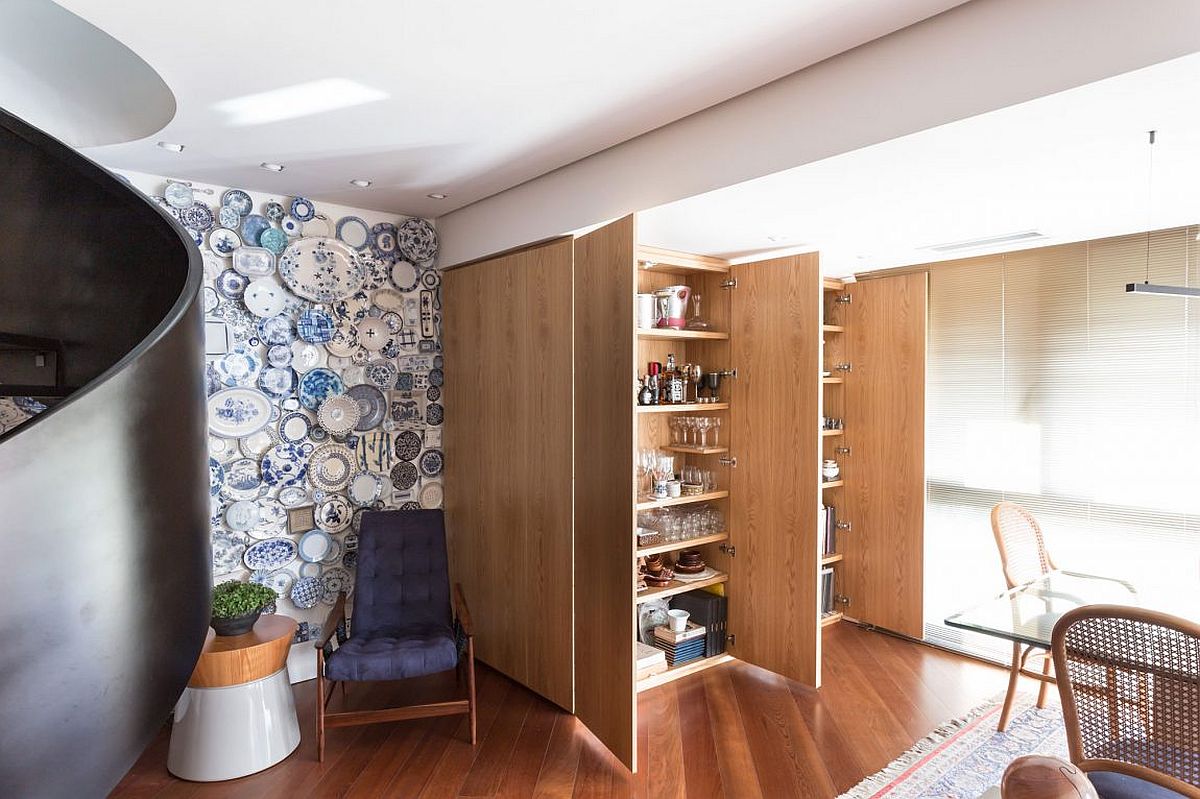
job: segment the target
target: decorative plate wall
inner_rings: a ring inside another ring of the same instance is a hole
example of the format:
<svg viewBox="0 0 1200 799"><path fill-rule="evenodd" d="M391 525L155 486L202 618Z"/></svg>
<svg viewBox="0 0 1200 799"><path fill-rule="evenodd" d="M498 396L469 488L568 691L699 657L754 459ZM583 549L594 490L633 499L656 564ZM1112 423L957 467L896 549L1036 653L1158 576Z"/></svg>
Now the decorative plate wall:
<svg viewBox="0 0 1200 799"><path fill-rule="evenodd" d="M362 287L365 277L365 270L355 251L340 241L328 238L305 238L297 241L288 246L280 259L278 267L281 276L289 288L300 297L317 302L333 302L353 294Z"/></svg>

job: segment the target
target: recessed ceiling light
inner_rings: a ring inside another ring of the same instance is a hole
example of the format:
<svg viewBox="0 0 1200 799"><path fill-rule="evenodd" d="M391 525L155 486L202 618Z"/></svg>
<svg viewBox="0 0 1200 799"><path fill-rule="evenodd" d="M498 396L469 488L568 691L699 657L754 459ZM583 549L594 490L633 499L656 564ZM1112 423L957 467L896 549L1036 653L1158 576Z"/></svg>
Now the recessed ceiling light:
<svg viewBox="0 0 1200 799"><path fill-rule="evenodd" d="M431 193L426 195L428 198L433 199L440 200L447 199L448 195L441 193Z"/></svg>
<svg viewBox="0 0 1200 799"><path fill-rule="evenodd" d="M285 169L284 165L270 162L263 162L259 165L262 169L275 172L281 172Z"/></svg>
<svg viewBox="0 0 1200 799"><path fill-rule="evenodd" d="M359 188L366 188L372 186L372 181L365 179L354 179L350 181L351 186L352 185Z"/></svg>
<svg viewBox="0 0 1200 799"><path fill-rule="evenodd" d="M769 235L766 237L768 241L775 242L784 241L788 239L788 235L782 234L780 235Z"/></svg>
<svg viewBox="0 0 1200 799"><path fill-rule="evenodd" d="M158 141L157 145L159 148L173 152L180 153L185 149L185 145L163 141Z"/></svg>

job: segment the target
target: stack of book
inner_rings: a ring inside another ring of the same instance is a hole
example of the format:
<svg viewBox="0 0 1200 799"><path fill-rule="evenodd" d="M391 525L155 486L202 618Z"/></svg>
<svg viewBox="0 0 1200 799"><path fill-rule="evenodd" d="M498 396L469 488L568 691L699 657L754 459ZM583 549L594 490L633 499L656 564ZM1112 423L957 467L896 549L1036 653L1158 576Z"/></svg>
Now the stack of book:
<svg viewBox="0 0 1200 799"><path fill-rule="evenodd" d="M707 629L705 654L708 658L725 652L727 605L726 598L703 590L698 590L671 597L670 604L671 609L681 609L689 612L691 620Z"/></svg>
<svg viewBox="0 0 1200 799"><path fill-rule="evenodd" d="M681 632L673 632L666 625L654 628L655 645L665 653L667 664L672 667L703 658L705 654L706 640L706 628L689 621L685 630Z"/></svg>
<svg viewBox="0 0 1200 799"><path fill-rule="evenodd" d="M661 650L638 641L636 645L636 679L641 680L660 673L668 669L665 653Z"/></svg>

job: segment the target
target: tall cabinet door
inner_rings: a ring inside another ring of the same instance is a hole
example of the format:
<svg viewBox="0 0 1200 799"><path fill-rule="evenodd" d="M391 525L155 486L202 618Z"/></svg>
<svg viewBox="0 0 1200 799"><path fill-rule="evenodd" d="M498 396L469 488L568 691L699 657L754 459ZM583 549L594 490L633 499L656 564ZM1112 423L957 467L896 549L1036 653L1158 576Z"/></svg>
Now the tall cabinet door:
<svg viewBox="0 0 1200 799"><path fill-rule="evenodd" d="M731 367L738 371L730 392L730 447L737 464L730 469L730 541L736 553L725 561L730 571L728 631L735 636L731 650L736 657L809 685L820 685L816 545L819 457L820 350L817 334L821 324L821 287L818 255L813 253L734 266L730 272L737 282L731 301Z"/></svg>
<svg viewBox="0 0 1200 799"><path fill-rule="evenodd" d="M848 357L853 370L846 376L846 443L852 450L845 460L846 519L853 527L845 536L846 614L854 619L916 638L923 636L923 539L925 482L924 461L926 331L926 274L916 273L863 281L846 286L851 301L847 309Z"/></svg>
<svg viewBox="0 0 1200 799"><path fill-rule="evenodd" d="M636 701L634 647L634 508L635 494L633 456L635 434L632 415L634 374L634 221L631 215L574 240L574 270L575 544L575 714L628 767L636 769ZM559 580L562 575L546 575L547 581ZM561 336L570 341L569 330Z"/></svg>

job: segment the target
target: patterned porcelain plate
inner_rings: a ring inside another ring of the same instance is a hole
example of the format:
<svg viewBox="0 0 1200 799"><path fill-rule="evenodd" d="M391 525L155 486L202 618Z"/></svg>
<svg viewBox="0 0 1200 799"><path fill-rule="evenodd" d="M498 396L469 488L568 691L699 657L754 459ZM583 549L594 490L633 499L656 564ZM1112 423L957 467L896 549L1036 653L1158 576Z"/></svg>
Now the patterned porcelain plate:
<svg viewBox="0 0 1200 799"><path fill-rule="evenodd" d="M201 293L203 308L205 315L213 313L219 305L220 299L215 289L209 286L204 286Z"/></svg>
<svg viewBox="0 0 1200 799"><path fill-rule="evenodd" d="M306 503L308 499L307 491L302 486L289 486L279 490L278 499L285 508L292 508Z"/></svg>
<svg viewBox="0 0 1200 799"><path fill-rule="evenodd" d="M338 593L344 591L349 591L351 587L351 578L349 572L343 567L332 567L324 570L321 579L325 594L324 601L328 603L335 601Z"/></svg>
<svg viewBox="0 0 1200 799"><path fill-rule="evenodd" d="M240 215L235 208L227 206L222 206L218 211L217 220L222 227L232 229L237 228L240 224Z"/></svg>
<svg viewBox="0 0 1200 799"><path fill-rule="evenodd" d="M249 214L243 218L240 228L240 231L243 242L251 246L257 247L260 246L260 238L262 233L271 227L270 221L266 217L259 214Z"/></svg>
<svg viewBox="0 0 1200 799"><path fill-rule="evenodd" d="M243 302L248 310L257 316L263 318L267 318L279 315L285 310L287 303L286 297L287 293L282 287L269 278L260 278L249 283L243 295Z"/></svg>
<svg viewBox="0 0 1200 799"><path fill-rule="evenodd" d="M369 306L369 300L366 291L360 291L332 304L333 314L342 321L355 323L367 317Z"/></svg>
<svg viewBox="0 0 1200 799"><path fill-rule="evenodd" d="M223 466L213 457L209 457L209 464L210 488L210 496L214 497L218 496L224 483L225 477L225 472Z"/></svg>
<svg viewBox="0 0 1200 799"><path fill-rule="evenodd" d="M208 236L209 249L223 257L230 257L242 244L241 239L234 230L222 227L212 229Z"/></svg>
<svg viewBox="0 0 1200 799"><path fill-rule="evenodd" d="M391 332L385 322L379 318L367 317L357 323L358 342L369 351L377 351L383 348L391 337Z"/></svg>
<svg viewBox="0 0 1200 799"><path fill-rule="evenodd" d="M315 302L333 302L353 294L361 289L365 279L365 270L356 252L337 239L317 237L301 239L289 245L279 261L279 272L289 288L299 296Z"/></svg>
<svg viewBox="0 0 1200 799"><path fill-rule="evenodd" d="M349 485L348 492L350 499L359 506L365 506L374 502L380 497L383 487L383 480L379 475L369 472L360 472L354 476Z"/></svg>
<svg viewBox="0 0 1200 799"><path fill-rule="evenodd" d="M353 385L345 393L356 402L358 407L358 420L354 428L357 432L363 432L373 429L383 422L387 414L388 406L386 395L376 386L367 384Z"/></svg>
<svg viewBox="0 0 1200 799"><path fill-rule="evenodd" d="M213 227L214 217L210 208L204 204L196 203L180 211L179 217L182 224L186 227L201 233L205 232Z"/></svg>
<svg viewBox="0 0 1200 799"><path fill-rule="evenodd" d="M164 192L164 197L167 203L172 207L176 209L184 209L194 204L195 200L193 191L191 187L185 183L175 182L168 183Z"/></svg>
<svg viewBox="0 0 1200 799"><path fill-rule="evenodd" d="M262 340L267 346L285 345L290 346L297 338L290 319L284 313L260 321L258 325L259 333Z"/></svg>
<svg viewBox="0 0 1200 799"><path fill-rule="evenodd" d="M436 231L428 221L420 218L408 218L400 225L397 232L397 246L403 256L412 261L419 262L429 261L437 255L438 245Z"/></svg>
<svg viewBox="0 0 1200 799"><path fill-rule="evenodd" d="M312 220L315 216L315 207L311 201L301 196L297 196L291 201L290 208L290 215L294 218L301 222L306 222Z"/></svg>
<svg viewBox="0 0 1200 799"><path fill-rule="evenodd" d="M417 472L417 468L413 463L406 461L401 461L393 466L390 475L394 489L404 491L410 489L416 484L418 477Z"/></svg>
<svg viewBox="0 0 1200 799"><path fill-rule="evenodd" d="M324 593L324 589L320 579L314 576L308 576L299 578L292 586L290 596L293 605L300 609L308 609L314 607L321 599Z"/></svg>
<svg viewBox="0 0 1200 799"><path fill-rule="evenodd" d="M246 457L254 459L257 469L257 459L261 458L265 453L280 442L278 435L271 426L267 426L253 434L244 438L239 441L239 448Z"/></svg>
<svg viewBox="0 0 1200 799"><path fill-rule="evenodd" d="M263 230L259 238L260 247L267 249L275 255L281 255L286 249L288 242L288 238L285 232L274 227Z"/></svg>
<svg viewBox="0 0 1200 799"><path fill-rule="evenodd" d="M317 448L310 457L308 478L313 487L329 492L340 491L347 485L355 470L353 453L344 446L336 443L327 443Z"/></svg>
<svg viewBox="0 0 1200 799"><path fill-rule="evenodd" d="M233 253L232 266L235 271L249 278L259 278L269 276L275 272L275 256L270 250L263 247L246 245L236 248Z"/></svg>
<svg viewBox="0 0 1200 799"><path fill-rule="evenodd" d="M249 531L251 536L261 539L286 535L286 509L279 500L268 497L264 497L257 500L259 519L253 530Z"/></svg>
<svg viewBox="0 0 1200 799"><path fill-rule="evenodd" d="M412 500L401 503L398 508L400 510L418 510L422 508L419 502L414 500Z"/></svg>
<svg viewBox="0 0 1200 799"><path fill-rule="evenodd" d="M391 271L391 278L393 283L400 292L410 292L416 289L419 284L419 278L417 269L412 263L406 260L397 260L394 264Z"/></svg>
<svg viewBox="0 0 1200 799"><path fill-rule="evenodd" d="M304 373L316 368L324 366L327 360L327 352L324 347L319 344L303 341L297 341L292 344L292 366L297 372Z"/></svg>
<svg viewBox="0 0 1200 799"><path fill-rule="evenodd" d="M273 221L280 221L284 217L286 212L284 207L281 203L274 201L270 201L264 205L264 215L269 219Z"/></svg>
<svg viewBox="0 0 1200 799"><path fill-rule="evenodd" d="M248 569L255 570L275 571L291 563L297 556L297 545L289 539L283 538L274 538L257 542L249 547L243 555L243 561Z"/></svg>
<svg viewBox="0 0 1200 799"><path fill-rule="evenodd" d="M317 526L326 532L333 533L339 532L350 526L352 518L353 510L347 498L340 495L333 495L317 507L315 515Z"/></svg>
<svg viewBox="0 0 1200 799"><path fill-rule="evenodd" d="M291 395L296 385L296 373L289 367L280 368L270 367L261 372L258 382L259 388L266 394L275 399L282 399Z"/></svg>
<svg viewBox="0 0 1200 799"><path fill-rule="evenodd" d="M336 325L332 316L320 309L311 308L301 312L297 320L297 328L299 337L306 342L315 343L325 343L332 339L336 329Z"/></svg>
<svg viewBox="0 0 1200 799"><path fill-rule="evenodd" d="M427 482L422 485L418 497L421 507L427 509L435 509L440 508L444 497L443 485L439 482Z"/></svg>
<svg viewBox="0 0 1200 799"><path fill-rule="evenodd" d="M280 227L287 236L291 238L297 237L302 235L302 223L298 220L290 216L285 216L280 222Z"/></svg>
<svg viewBox="0 0 1200 799"><path fill-rule="evenodd" d="M332 539L331 547L321 562L325 564L333 565L339 562L342 551L342 546L337 539ZM324 568L321 577L324 578Z"/></svg>
<svg viewBox="0 0 1200 799"><path fill-rule="evenodd" d="M403 310L404 304L404 297L400 292L392 288L380 288L375 291L372 296L372 303L378 308L386 312L398 312Z"/></svg>
<svg viewBox="0 0 1200 799"><path fill-rule="evenodd" d="M270 399L259 391L250 388L238 387L218 391L207 399L208 424L211 432L229 438L240 438L250 435L265 426L271 419L272 405Z"/></svg>
<svg viewBox="0 0 1200 799"><path fill-rule="evenodd" d="M307 439L311 426L310 418L302 412L294 412L286 415L281 419L279 429L281 438L285 443L301 444Z"/></svg>
<svg viewBox="0 0 1200 799"><path fill-rule="evenodd" d="M440 274L436 269L428 269L421 272L420 279L422 287L430 290L435 289L439 286L441 281Z"/></svg>
<svg viewBox="0 0 1200 799"><path fill-rule="evenodd" d="M395 453L397 458L407 461L414 461L420 453L422 446L421 436L415 431L408 430L398 433L395 439Z"/></svg>
<svg viewBox="0 0 1200 799"><path fill-rule="evenodd" d="M358 217L352 216L345 216L338 221L336 227L336 237L354 249L362 249L370 243L370 230L365 221Z"/></svg>
<svg viewBox="0 0 1200 799"><path fill-rule="evenodd" d="M394 364L388 361L381 361L369 364L367 368L367 377L370 382L382 390L389 390L394 387L398 375L398 371Z"/></svg>
<svg viewBox="0 0 1200 799"><path fill-rule="evenodd" d="M324 530L315 529L304 534L299 540L298 551L299 557L306 562L320 562L325 558L332 544L332 540Z"/></svg>
<svg viewBox="0 0 1200 799"><path fill-rule="evenodd" d="M419 464L422 474L428 477L434 477L441 474L444 464L444 455L440 450L432 449L422 454L419 461Z"/></svg>
<svg viewBox="0 0 1200 799"><path fill-rule="evenodd" d="M257 570L251 576L251 581L269 587L276 592L277 596L282 599L287 597L293 582L292 576L288 572L280 570L271 572L264 570Z"/></svg>
<svg viewBox="0 0 1200 799"><path fill-rule="evenodd" d="M328 397L321 403L317 416L318 420L322 427L332 434L337 435L348 433L354 429L359 419L358 403L351 397L342 394Z"/></svg>
<svg viewBox="0 0 1200 799"><path fill-rule="evenodd" d="M343 324L336 328L331 339L325 345L329 353L335 357L350 358L358 350L357 335L353 325Z"/></svg>
<svg viewBox="0 0 1200 799"><path fill-rule="evenodd" d="M222 272L215 281L216 289L220 294L228 299L237 300L241 298L249 281L246 277L230 269Z"/></svg>
<svg viewBox="0 0 1200 799"><path fill-rule="evenodd" d="M291 348L286 345L274 345L269 348L267 355L267 361L271 366L279 368L289 367L292 362L293 356Z"/></svg>
<svg viewBox="0 0 1200 799"><path fill-rule="evenodd" d="M235 498L242 499L249 497L243 495L256 495L262 484L262 477L259 462L252 458L244 457L233 461L227 465L225 485L228 491L242 495Z"/></svg>
<svg viewBox="0 0 1200 799"><path fill-rule="evenodd" d="M309 370L299 379L298 396L302 406L315 412L328 397L342 394L345 390L345 385L337 373L327 368L320 367Z"/></svg>
<svg viewBox="0 0 1200 799"><path fill-rule="evenodd" d="M215 367L223 385L229 387L253 385L262 368L262 364L254 350L244 345L238 345L215 362Z"/></svg>
<svg viewBox="0 0 1200 799"><path fill-rule="evenodd" d="M392 454L392 437L390 433L381 432L366 433L358 437L356 448L357 463L361 470L385 473L391 469L393 461Z"/></svg>
<svg viewBox="0 0 1200 799"><path fill-rule="evenodd" d="M236 212L240 217L245 216L250 213L253 207L253 203L251 198L248 193L240 189L232 188L227 190L222 194L221 201L222 206L230 208Z"/></svg>
<svg viewBox="0 0 1200 799"><path fill-rule="evenodd" d="M301 578L319 578L323 570L323 566L318 562L303 562L298 566L298 571Z"/></svg>
<svg viewBox="0 0 1200 799"><path fill-rule="evenodd" d="M230 573L240 568L246 548L240 537L222 532L216 532L211 537L213 573L217 575Z"/></svg>
<svg viewBox="0 0 1200 799"><path fill-rule="evenodd" d="M225 524L228 528L236 532L247 532L259 522L259 508L255 502L247 500L241 500L231 503L227 508L224 515Z"/></svg>
<svg viewBox="0 0 1200 799"><path fill-rule="evenodd" d="M436 402L427 404L425 411L425 418L427 424L435 426L443 424L444 415L444 409L442 405Z"/></svg>
<svg viewBox="0 0 1200 799"><path fill-rule="evenodd" d="M307 470L307 456L305 447L297 444L283 443L272 448L262 459L261 466L263 480L269 485L282 487L297 486L301 485Z"/></svg>
<svg viewBox="0 0 1200 799"><path fill-rule="evenodd" d="M373 254L378 258L389 263L393 262L398 257L397 240L397 227L391 223L385 222L374 225L371 230L371 239L370 243Z"/></svg>

